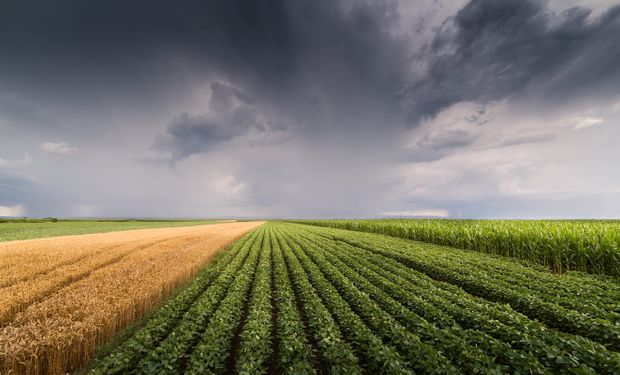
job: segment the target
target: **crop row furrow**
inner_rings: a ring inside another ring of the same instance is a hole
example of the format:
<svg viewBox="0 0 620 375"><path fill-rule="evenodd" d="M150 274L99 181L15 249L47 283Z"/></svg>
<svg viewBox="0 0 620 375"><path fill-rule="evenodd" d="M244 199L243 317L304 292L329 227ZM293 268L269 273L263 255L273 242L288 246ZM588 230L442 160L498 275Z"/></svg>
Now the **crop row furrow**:
<svg viewBox="0 0 620 375"><path fill-rule="evenodd" d="M323 274L326 270L324 263L318 267L288 232L283 236L288 242L293 254L302 265L312 283L332 312L338 317L341 326L350 341L357 344L357 349L361 357L367 361L368 368L374 372L381 372L398 373L409 367L429 373L443 373L456 372L456 368L444 357L429 346L420 342L419 337L410 333L371 301L361 299L363 295L353 287L349 289L346 284L348 280L340 275L340 280L336 274L330 281Z"/></svg>
<svg viewBox="0 0 620 375"><path fill-rule="evenodd" d="M235 281L217 309L213 314L206 329L202 334L187 363L185 369L181 368L187 374L224 374L227 370L227 364L233 366L236 359L232 351L233 341L242 326L244 307L247 303L248 296L259 272L264 275L263 269L268 265L270 256L266 253L264 245L265 237L265 227L259 228L260 238L252 249L252 254L256 259L251 262L246 263L249 267L236 275Z"/></svg>
<svg viewBox="0 0 620 375"><path fill-rule="evenodd" d="M457 366L467 372L474 373L481 371L500 373L507 370L507 366L494 363L494 358L510 353L511 348L505 344L477 332L469 332L462 329L451 319L447 319L449 323L438 326L434 325L436 319L432 319L431 323L403 305L395 298L399 295L407 295L408 293L394 285L387 285L381 279L374 277L365 271L367 264L346 259L344 254L339 253L334 243L330 243L321 238L312 238L303 236L322 248L321 255L332 264L328 267L334 267L341 272L380 306L394 317L410 331L420 336L422 341L430 344L437 348ZM511 372L524 369L533 374L536 369L541 367L535 359L529 358L530 362L527 367L511 368ZM488 356L481 348L487 349L492 356ZM509 361L503 361L505 365ZM301 232L298 238L302 237ZM513 351L513 355L518 354Z"/></svg>
<svg viewBox="0 0 620 375"><path fill-rule="evenodd" d="M406 268L396 261L340 242L339 255L343 260L350 258L363 263L368 272L373 272L381 276L385 285L397 286L409 293L404 294L398 293L392 295L409 308L429 318L436 315L428 313L435 308L445 313L444 319L452 318L462 327L476 330L509 344L514 349L535 355L546 367L564 371L568 368L588 366L603 372L620 370L620 356L616 353L606 350L602 345L583 338L548 329L541 324L518 313L508 306L490 302L467 293L460 288L444 282L434 280L419 272ZM507 351L508 359L513 365L523 361L522 353L511 353Z"/></svg>
<svg viewBox="0 0 620 375"><path fill-rule="evenodd" d="M499 285L492 280L478 278L476 269L466 268L459 272L454 271L450 264L439 256L435 256L431 254L403 250L397 247L390 247L377 243L361 243L349 238L341 238L341 240L355 246L360 246L367 250L396 260L410 268L417 270L435 279L457 285L469 293L479 296L491 301L508 304L513 308L531 318L539 320L549 326L566 332L580 335L602 343L612 350L620 350L620 326L604 319L594 318L588 315L564 308L531 295L517 292Z"/></svg>
<svg viewBox="0 0 620 375"><path fill-rule="evenodd" d="M236 374L266 374L273 349L272 344L272 316L271 293L272 258L272 249L270 232L267 228L263 242L261 260L257 269L249 303L249 311L246 322L240 335L241 341L236 360Z"/></svg>
<svg viewBox="0 0 620 375"><path fill-rule="evenodd" d="M138 372L147 373L178 373L187 360L187 354L196 344L204 330L211 320L214 313L227 294L240 273L244 274L255 268L258 257L257 247L261 236L261 229L255 232L252 244L248 248L249 255L244 261L241 267L237 269L229 268L219 276L217 280L207 289L184 315L181 321L156 348L150 351L139 363L137 368Z"/></svg>
<svg viewBox="0 0 620 375"><path fill-rule="evenodd" d="M301 375L317 373L313 365L313 356L311 347L309 341L306 337L306 330L301 316L297 309L295 296L278 242L275 233L270 233L272 248L273 268L275 279L274 281L277 286L275 290L275 300L278 311L276 329L279 345L277 363L277 368L279 373L290 375L297 374Z"/></svg>
<svg viewBox="0 0 620 375"><path fill-rule="evenodd" d="M281 254L286 264L297 296L301 302L303 309L308 320L308 324L313 333L314 339L318 346L318 351L327 373L332 374L362 374L358 358L354 353L350 344L346 342L340 329L329 311L308 279L302 266L292 254L288 245L281 235L277 235Z"/></svg>

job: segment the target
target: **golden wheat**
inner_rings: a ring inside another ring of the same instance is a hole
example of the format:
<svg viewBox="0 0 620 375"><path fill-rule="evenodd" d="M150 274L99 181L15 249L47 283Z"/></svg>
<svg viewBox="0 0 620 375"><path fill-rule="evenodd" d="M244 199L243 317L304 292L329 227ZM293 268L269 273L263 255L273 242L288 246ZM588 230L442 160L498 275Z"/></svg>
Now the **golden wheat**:
<svg viewBox="0 0 620 375"><path fill-rule="evenodd" d="M33 270L20 269L20 280L0 290L0 302L6 318L0 332L0 373L52 374L75 370L86 363L99 345L110 339L116 332L160 302L182 283L193 276L217 251L257 226L260 222L210 225L198 227L155 229L106 234L64 237L66 247L57 246L63 241L54 239L52 248L62 249L60 260L41 261L33 262ZM28 254L38 260L51 258L45 255L45 240L37 240L39 249L28 241L19 241L11 243L19 248L19 242L26 242L27 254L22 259L26 262ZM56 269L49 268L50 264L62 264ZM5 253L16 257L14 249ZM2 294L7 289L20 292ZM125 238L126 244L122 244L119 236ZM25 278L29 271L34 276ZM0 249L0 259L5 255Z"/></svg>

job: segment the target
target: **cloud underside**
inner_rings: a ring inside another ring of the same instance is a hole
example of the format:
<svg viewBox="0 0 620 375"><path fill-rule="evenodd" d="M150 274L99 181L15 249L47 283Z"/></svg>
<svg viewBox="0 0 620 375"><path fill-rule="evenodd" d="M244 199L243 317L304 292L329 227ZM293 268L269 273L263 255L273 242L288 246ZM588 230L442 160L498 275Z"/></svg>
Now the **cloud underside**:
<svg viewBox="0 0 620 375"><path fill-rule="evenodd" d="M69 146L69 144L65 142L45 142L40 145L40 149L45 152L50 154L61 155L69 155L73 153L79 149Z"/></svg>
<svg viewBox="0 0 620 375"><path fill-rule="evenodd" d="M531 96L534 101L541 100L554 104L594 94L617 94L617 84L620 79L620 70L616 62L620 56L620 47L615 36L620 32L620 5L614 7L592 20L590 9L575 7L556 14L550 12L545 1L529 0L472 0L443 25L427 48L418 58L428 63L428 71L424 78L409 85L406 97L411 109L410 118L415 122L421 118L435 115L443 109L461 101L488 102L510 98Z"/></svg>

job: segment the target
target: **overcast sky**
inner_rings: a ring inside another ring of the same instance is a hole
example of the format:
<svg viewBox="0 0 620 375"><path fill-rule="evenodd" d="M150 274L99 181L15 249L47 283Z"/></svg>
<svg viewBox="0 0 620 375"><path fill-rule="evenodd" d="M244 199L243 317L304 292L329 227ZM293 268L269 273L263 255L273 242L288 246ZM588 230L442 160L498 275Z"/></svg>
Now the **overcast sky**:
<svg viewBox="0 0 620 375"><path fill-rule="evenodd" d="M603 0L270 0L155 1L9 0L0 2L0 216L137 217L336 217L445 216L463 218L620 218L620 2Z"/></svg>

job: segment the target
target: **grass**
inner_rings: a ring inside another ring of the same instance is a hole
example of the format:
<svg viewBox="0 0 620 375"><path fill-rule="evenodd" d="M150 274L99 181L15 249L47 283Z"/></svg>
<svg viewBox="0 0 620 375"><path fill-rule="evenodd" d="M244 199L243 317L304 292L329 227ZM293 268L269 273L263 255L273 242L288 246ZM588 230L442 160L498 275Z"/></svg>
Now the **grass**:
<svg viewBox="0 0 620 375"><path fill-rule="evenodd" d="M136 229L155 228L188 226L212 224L222 222L217 220L138 220L134 219L120 220L110 220L106 219L98 220L67 220L51 218L43 219L4 219L0 220L0 242L6 241L32 239L49 237L98 233Z"/></svg>

